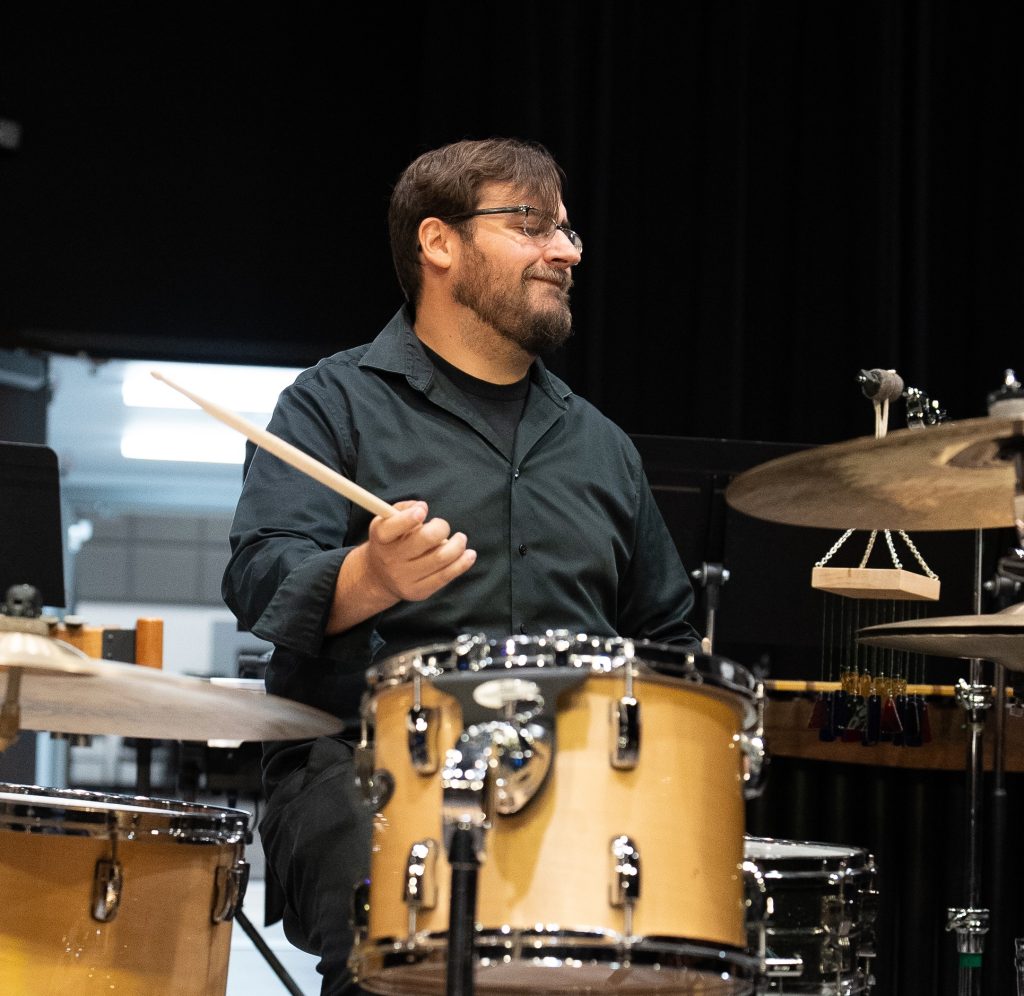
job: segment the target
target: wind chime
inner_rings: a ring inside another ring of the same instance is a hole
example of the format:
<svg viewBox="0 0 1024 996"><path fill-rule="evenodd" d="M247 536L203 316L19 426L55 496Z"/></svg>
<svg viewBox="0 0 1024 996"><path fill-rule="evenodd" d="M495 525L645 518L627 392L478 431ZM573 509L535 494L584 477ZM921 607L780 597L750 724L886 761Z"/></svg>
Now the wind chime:
<svg viewBox="0 0 1024 996"><path fill-rule="evenodd" d="M909 692L911 680L924 683L924 655L859 645L856 636L861 627L919 618L926 614L927 605L939 600L940 581L904 530L872 530L856 567L829 566L856 530L848 529L812 568L811 586L822 593L822 646L821 679L827 690L819 694L811 714L810 727L818 730L821 741L859 742L869 747L885 741L898 746L918 747L932 739L925 696ZM872 401L875 412L875 438L886 435L890 402L902 397L904 381L892 370L861 371L859 378L864 394ZM897 536L922 573L904 568L897 546ZM888 552L888 566L870 566L871 555L882 548Z"/></svg>

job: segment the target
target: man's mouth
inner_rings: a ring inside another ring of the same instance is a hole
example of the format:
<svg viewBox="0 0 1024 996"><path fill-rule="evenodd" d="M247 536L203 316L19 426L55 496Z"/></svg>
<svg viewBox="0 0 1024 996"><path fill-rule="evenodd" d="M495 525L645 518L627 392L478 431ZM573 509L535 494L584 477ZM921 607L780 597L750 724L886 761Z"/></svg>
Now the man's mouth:
<svg viewBox="0 0 1024 996"><path fill-rule="evenodd" d="M561 274L532 274L530 278L552 285L563 291L567 291L571 285L571 278Z"/></svg>

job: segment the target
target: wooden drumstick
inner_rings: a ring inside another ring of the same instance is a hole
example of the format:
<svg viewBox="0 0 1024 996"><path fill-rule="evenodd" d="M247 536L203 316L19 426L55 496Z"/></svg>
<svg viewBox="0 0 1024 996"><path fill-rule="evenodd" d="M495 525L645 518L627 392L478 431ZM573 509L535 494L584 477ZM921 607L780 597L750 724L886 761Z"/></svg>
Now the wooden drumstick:
<svg viewBox="0 0 1024 996"><path fill-rule="evenodd" d="M372 514L388 518L396 513L394 508L373 494L297 448L291 444L229 410L197 395L175 383L157 371L151 371L152 376L185 396L211 415L244 435L256 444L303 473L342 495Z"/></svg>

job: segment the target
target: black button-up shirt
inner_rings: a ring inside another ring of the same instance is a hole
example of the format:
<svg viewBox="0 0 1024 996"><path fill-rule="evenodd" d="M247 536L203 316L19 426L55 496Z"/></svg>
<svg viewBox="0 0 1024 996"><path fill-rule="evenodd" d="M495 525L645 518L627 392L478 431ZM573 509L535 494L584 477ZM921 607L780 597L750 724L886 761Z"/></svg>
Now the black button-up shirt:
<svg viewBox="0 0 1024 996"><path fill-rule="evenodd" d="M682 644L699 651L699 637L686 620L694 601L691 585L648 485L637 450L626 434L536 361L510 461L492 429L433 367L402 309L372 343L330 356L302 374L281 396L267 428L391 504L403 499L425 499L431 515L466 533L479 558L469 571L424 601L403 602L338 636L324 635L337 575L345 556L366 538L371 514L259 449L248 467L231 531L232 555L223 579L223 597L243 625L277 647L267 671L267 690L350 718L357 715L366 668L389 653L477 632L495 636L559 629L599 636L620 636Z"/></svg>

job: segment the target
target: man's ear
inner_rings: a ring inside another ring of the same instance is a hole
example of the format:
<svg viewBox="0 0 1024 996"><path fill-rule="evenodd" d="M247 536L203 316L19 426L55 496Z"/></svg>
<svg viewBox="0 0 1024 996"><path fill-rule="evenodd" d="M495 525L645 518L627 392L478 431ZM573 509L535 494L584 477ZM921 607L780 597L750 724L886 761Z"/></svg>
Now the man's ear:
<svg viewBox="0 0 1024 996"><path fill-rule="evenodd" d="M450 268L452 261L452 242L454 234L450 227L436 217L428 217L421 222L418 229L418 234L420 249L426 263L444 269Z"/></svg>

